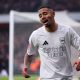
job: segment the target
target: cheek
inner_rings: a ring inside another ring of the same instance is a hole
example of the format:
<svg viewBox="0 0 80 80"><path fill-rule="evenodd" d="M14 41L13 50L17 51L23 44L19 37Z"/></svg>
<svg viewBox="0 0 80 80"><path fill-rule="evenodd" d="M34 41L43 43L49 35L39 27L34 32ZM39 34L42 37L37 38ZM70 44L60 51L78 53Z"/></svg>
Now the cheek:
<svg viewBox="0 0 80 80"><path fill-rule="evenodd" d="M39 18L40 21L43 21L41 20L43 19Z"/></svg>
<svg viewBox="0 0 80 80"><path fill-rule="evenodd" d="M41 20L41 18L39 17L40 22Z"/></svg>
<svg viewBox="0 0 80 80"><path fill-rule="evenodd" d="M49 15L47 17L48 19L52 19L53 16Z"/></svg>
<svg viewBox="0 0 80 80"><path fill-rule="evenodd" d="M48 18L49 21L52 21L52 17L50 15Z"/></svg>
<svg viewBox="0 0 80 80"><path fill-rule="evenodd" d="M42 19L39 20L42 22Z"/></svg>

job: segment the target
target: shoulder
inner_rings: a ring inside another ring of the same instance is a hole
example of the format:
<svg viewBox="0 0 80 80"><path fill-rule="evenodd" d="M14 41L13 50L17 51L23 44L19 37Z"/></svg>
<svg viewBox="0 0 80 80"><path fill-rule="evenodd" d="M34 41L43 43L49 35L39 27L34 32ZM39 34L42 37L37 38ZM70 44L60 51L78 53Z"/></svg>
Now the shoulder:
<svg viewBox="0 0 80 80"><path fill-rule="evenodd" d="M60 30L63 31L68 32L71 28L72 30L72 27L68 25L60 24L59 23Z"/></svg>
<svg viewBox="0 0 80 80"><path fill-rule="evenodd" d="M34 35L37 35L43 32L44 29L43 26L35 30L30 34Z"/></svg>
<svg viewBox="0 0 80 80"><path fill-rule="evenodd" d="M65 34L72 35L77 34L75 30L70 26L66 25L60 25L61 30L60 31Z"/></svg>
<svg viewBox="0 0 80 80"><path fill-rule="evenodd" d="M43 30L43 26L35 30L31 33L30 37L34 37L35 38L36 37L43 32L44 28Z"/></svg>

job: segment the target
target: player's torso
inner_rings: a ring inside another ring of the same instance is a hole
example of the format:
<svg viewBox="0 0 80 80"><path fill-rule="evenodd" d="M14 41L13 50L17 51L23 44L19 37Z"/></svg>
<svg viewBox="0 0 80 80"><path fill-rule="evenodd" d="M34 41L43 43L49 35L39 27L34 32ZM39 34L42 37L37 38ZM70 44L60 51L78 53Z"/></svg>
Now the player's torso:
<svg viewBox="0 0 80 80"><path fill-rule="evenodd" d="M65 54L66 50L66 44L65 39L67 32L65 31L58 30L54 32L52 32L50 33L43 30L39 35L38 33L38 42L39 50L38 50L40 54L44 54L43 53L47 55L47 56L51 58L54 58L57 57L55 58L59 57L57 58L67 55Z"/></svg>
<svg viewBox="0 0 80 80"><path fill-rule="evenodd" d="M45 28L41 30L40 29L38 34L36 35L39 35L35 37L37 37L37 42L39 49L38 47L38 51L40 55L41 62L41 66L40 70L41 72L41 76L48 74L49 75L46 77L52 77L54 73L52 72L57 71L59 73L64 74L68 74L69 76L72 70L71 65L68 54L67 49L67 47L70 47L65 44L69 44L69 40L68 36L67 32L68 33L65 28L62 28L58 27L60 28L56 31L51 33L45 31ZM45 66L45 71L44 69ZM43 72L44 70L44 74ZM51 73L49 74L47 73Z"/></svg>

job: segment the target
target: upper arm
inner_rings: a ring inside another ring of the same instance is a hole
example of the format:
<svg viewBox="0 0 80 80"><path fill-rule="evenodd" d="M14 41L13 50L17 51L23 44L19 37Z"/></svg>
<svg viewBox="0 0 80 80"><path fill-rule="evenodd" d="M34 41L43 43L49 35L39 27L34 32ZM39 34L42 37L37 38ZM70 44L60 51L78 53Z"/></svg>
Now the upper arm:
<svg viewBox="0 0 80 80"><path fill-rule="evenodd" d="M70 36L71 40L70 38L71 42L70 40L72 46L79 50L80 50L80 37L71 27L70 30Z"/></svg>
<svg viewBox="0 0 80 80"><path fill-rule="evenodd" d="M36 34L32 33L29 39L29 42L27 50L28 55L32 55L36 54L38 49L37 40Z"/></svg>

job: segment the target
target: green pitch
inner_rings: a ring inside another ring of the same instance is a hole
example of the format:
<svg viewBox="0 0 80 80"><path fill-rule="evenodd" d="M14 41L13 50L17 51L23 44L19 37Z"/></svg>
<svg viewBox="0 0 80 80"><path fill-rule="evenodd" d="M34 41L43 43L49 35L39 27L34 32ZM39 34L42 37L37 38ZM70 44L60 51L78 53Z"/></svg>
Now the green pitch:
<svg viewBox="0 0 80 80"><path fill-rule="evenodd" d="M8 77L0 77L0 80L8 80Z"/></svg>
<svg viewBox="0 0 80 80"><path fill-rule="evenodd" d="M23 76L19 75L15 75L14 78L14 80L36 80L37 79L37 75L31 75L31 77L29 78L24 78ZM0 77L0 80L9 80L8 77Z"/></svg>
<svg viewBox="0 0 80 80"><path fill-rule="evenodd" d="M24 78L24 77L20 75L16 75L15 77L14 75L14 80L36 80L37 78L37 76L35 75L31 75L31 77L29 78Z"/></svg>
<svg viewBox="0 0 80 80"><path fill-rule="evenodd" d="M31 75L31 78L25 78L20 75L16 75L15 77L14 75L14 80L37 80L37 77L39 76L35 75ZM0 77L0 80L9 80L8 77ZM76 78L73 78L73 80L80 80L80 77Z"/></svg>
<svg viewBox="0 0 80 80"><path fill-rule="evenodd" d="M38 76L37 75L31 75L31 78L25 78L19 75L18 75L14 77L14 80L37 80L37 78ZM73 78L72 80L80 80L80 77ZM6 79L2 79L2 80L6 80ZM0 79L1 80L1 79Z"/></svg>

